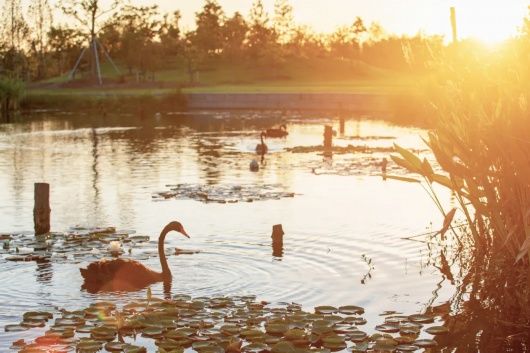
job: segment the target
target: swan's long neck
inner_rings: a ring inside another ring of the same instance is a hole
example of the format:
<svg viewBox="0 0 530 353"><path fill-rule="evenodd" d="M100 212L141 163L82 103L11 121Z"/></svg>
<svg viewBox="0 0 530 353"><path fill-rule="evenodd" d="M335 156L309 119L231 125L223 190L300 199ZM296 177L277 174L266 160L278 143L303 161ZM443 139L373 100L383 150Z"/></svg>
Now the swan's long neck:
<svg viewBox="0 0 530 353"><path fill-rule="evenodd" d="M171 230L166 227L165 227L160 234L158 242L158 252L160 260L162 271L162 273L163 277L170 278L171 276L171 272L165 255L164 244L165 238L167 234Z"/></svg>
<svg viewBox="0 0 530 353"><path fill-rule="evenodd" d="M264 143L263 132L260 136L262 146Z"/></svg>

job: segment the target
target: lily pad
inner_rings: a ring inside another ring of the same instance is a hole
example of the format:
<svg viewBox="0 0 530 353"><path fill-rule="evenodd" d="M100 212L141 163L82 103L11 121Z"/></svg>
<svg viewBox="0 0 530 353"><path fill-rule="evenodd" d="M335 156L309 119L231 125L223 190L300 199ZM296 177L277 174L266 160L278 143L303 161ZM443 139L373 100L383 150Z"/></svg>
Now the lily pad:
<svg viewBox="0 0 530 353"><path fill-rule="evenodd" d="M365 312L364 308L358 306L352 305L348 305L346 306L342 306L338 309L340 313L347 315L361 315Z"/></svg>
<svg viewBox="0 0 530 353"><path fill-rule="evenodd" d="M404 345L398 345L396 348L398 352L413 352L421 348L415 345L406 344Z"/></svg>
<svg viewBox="0 0 530 353"><path fill-rule="evenodd" d="M422 339L414 341L414 345L415 345L421 348L431 348L437 346L438 344L437 342L431 339Z"/></svg>
<svg viewBox="0 0 530 353"><path fill-rule="evenodd" d="M313 309L315 309L315 313L320 314L332 314L338 312L338 309L332 306L318 306Z"/></svg>
<svg viewBox="0 0 530 353"><path fill-rule="evenodd" d="M421 314L413 314L415 315L411 315L408 317L410 321L417 323L432 323L434 320L434 318L430 316Z"/></svg>
<svg viewBox="0 0 530 353"><path fill-rule="evenodd" d="M400 327L394 324L381 324L383 325L378 325L374 328L378 331L388 333L395 333L400 331Z"/></svg>
<svg viewBox="0 0 530 353"><path fill-rule="evenodd" d="M244 352L253 353L261 353L265 352L270 351L271 348L267 345L263 343L252 343L242 347L242 351Z"/></svg>
<svg viewBox="0 0 530 353"><path fill-rule="evenodd" d="M430 334L434 335L438 335L447 334L449 331L447 327L443 326L434 326L427 328L425 331Z"/></svg>
<svg viewBox="0 0 530 353"><path fill-rule="evenodd" d="M6 332L19 332L24 331L29 329L29 327L27 327L20 325L5 325L4 330Z"/></svg>

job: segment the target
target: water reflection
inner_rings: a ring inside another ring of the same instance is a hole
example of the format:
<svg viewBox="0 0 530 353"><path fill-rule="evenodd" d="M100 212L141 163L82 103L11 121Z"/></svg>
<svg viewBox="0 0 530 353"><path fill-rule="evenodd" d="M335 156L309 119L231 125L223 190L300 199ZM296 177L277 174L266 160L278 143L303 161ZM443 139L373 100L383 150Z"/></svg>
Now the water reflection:
<svg viewBox="0 0 530 353"><path fill-rule="evenodd" d="M380 308L414 312L429 298L441 276L434 267L421 268L425 244L401 240L404 236L420 233L432 222L441 222L438 212L417 186L390 181L382 184L377 163L389 153L369 148L389 148L395 141L406 147L421 147L420 130L393 126L381 121L356 120L357 132L350 134L350 120L343 136L334 137L333 145L341 147L351 144L367 146L367 152L335 153L330 161L323 158L320 152L292 153L285 150L293 147L322 146L322 131L325 124L337 126L340 122L316 113L312 115L278 112L196 112L165 115L157 119L141 119L135 116L109 114L104 118L76 114L46 113L13 125L0 127L0 183L6 187L0 189L0 221L4 232L32 229L33 181L43 180L51 183L52 230L60 231L77 224L103 226L113 225L120 229L133 229L154 239L162 225L175 218L180 219L194 236L185 246L202 251L192 256L178 256L169 263L173 273L173 292L210 296L253 293L268 301L294 301L308 306L325 304L336 305L358 304L366 307L370 324L379 323ZM78 308L95 300L115 300L122 303L133 298L145 298L145 292L93 294L79 290L82 284L78 269L88 264L82 257L78 264L66 263L43 264L35 270L21 264L8 263L1 257L0 292L6 299L0 306L0 324L13 323L25 310L58 307ZM295 193L297 197L236 203L204 203L188 199L153 201L153 193L178 184L215 186L215 190L229 190L232 185L248 185L257 189L276 184ZM249 172L249 162L255 158L259 132L283 122L287 124L289 135L284 139L267 139L269 152L262 157L259 172ZM289 230L284 248L271 246L270 225L281 223ZM364 286L358 282L368 271L361 254L369 256L378 265L375 274ZM170 295L169 284L159 283L151 287L154 295ZM443 286L435 303L446 301L453 291ZM316 176L310 172L325 165L327 174ZM149 257L144 264L157 267L158 259ZM181 244L168 238L168 249ZM0 351L9 344L1 338ZM39 292L47 294L40 301Z"/></svg>
<svg viewBox="0 0 530 353"><path fill-rule="evenodd" d="M45 285L49 285L51 282L53 278L53 270L52 266L51 261L50 261L46 259L42 259L44 260L40 260L36 261L36 280L40 283L44 284Z"/></svg>

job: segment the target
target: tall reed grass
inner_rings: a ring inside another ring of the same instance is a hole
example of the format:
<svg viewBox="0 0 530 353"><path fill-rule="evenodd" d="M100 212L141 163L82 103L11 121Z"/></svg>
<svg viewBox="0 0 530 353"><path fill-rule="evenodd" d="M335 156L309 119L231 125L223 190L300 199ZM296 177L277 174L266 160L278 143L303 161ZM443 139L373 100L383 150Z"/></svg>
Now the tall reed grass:
<svg viewBox="0 0 530 353"><path fill-rule="evenodd" d="M461 290L479 296L484 305L491 305L506 314L503 319L515 324L526 325L530 322L530 99L530 76L527 66L529 51L523 50L522 45L511 50L507 49L493 58L473 58L470 52L464 61L462 52L443 62L438 68L438 75L428 89L432 110L434 127L425 140L444 173L435 173L429 162L396 145L397 155L392 156L395 163L422 177L406 181L422 182L445 216L443 234L448 228L455 212L467 220L468 232L458 234L460 243L471 247L475 268L470 268ZM447 211L436 196L431 184L439 184L451 190L459 205L458 210Z"/></svg>
<svg viewBox="0 0 530 353"><path fill-rule="evenodd" d="M25 90L25 86L23 82L15 79L7 78L0 78L0 116L4 122L9 122L11 114L19 108L20 101L23 95Z"/></svg>

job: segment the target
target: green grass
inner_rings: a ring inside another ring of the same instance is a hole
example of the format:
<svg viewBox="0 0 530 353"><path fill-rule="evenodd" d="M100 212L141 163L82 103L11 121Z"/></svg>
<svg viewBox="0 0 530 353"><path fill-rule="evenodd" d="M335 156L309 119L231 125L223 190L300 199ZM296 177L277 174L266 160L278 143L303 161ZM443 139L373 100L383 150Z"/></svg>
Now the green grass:
<svg viewBox="0 0 530 353"><path fill-rule="evenodd" d="M198 72L197 83L192 86L188 84L189 78L184 68L156 71L155 80L167 88L147 88L135 82L134 76L127 78L129 86L97 87L68 88L52 85L67 82L68 75L51 78L42 82L34 88L29 89L29 95L91 95L104 97L111 95L161 95L175 92L176 87L182 87L182 93L361 93L383 93L403 92L414 85L414 78L405 75L383 70L358 61L333 61L316 59L285 63L280 69L258 68L247 65L229 65L221 63L204 67ZM115 81L118 76L108 64L103 64L102 70L107 80L111 79ZM119 67L123 74L128 71L123 67Z"/></svg>

